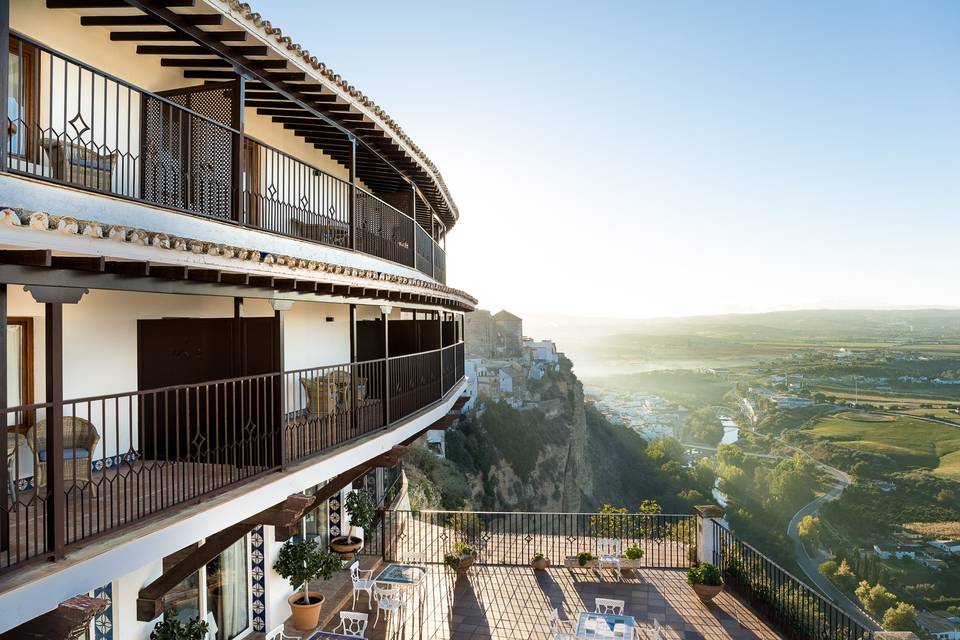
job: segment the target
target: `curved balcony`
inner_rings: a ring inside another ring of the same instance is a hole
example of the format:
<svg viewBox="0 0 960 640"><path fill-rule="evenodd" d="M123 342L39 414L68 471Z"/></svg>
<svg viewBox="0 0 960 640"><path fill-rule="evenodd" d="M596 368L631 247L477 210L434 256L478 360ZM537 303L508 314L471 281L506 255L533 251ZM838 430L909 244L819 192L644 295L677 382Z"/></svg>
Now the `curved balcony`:
<svg viewBox="0 0 960 640"><path fill-rule="evenodd" d="M242 83L218 83L151 93L23 36L12 34L10 95L3 157L7 171L60 184L160 206L189 214L369 255L414 269L445 284L445 253L441 245L446 229L424 197L402 177L394 176L406 190L376 193L363 188L358 179L346 180L245 134L238 104L247 104Z"/></svg>
<svg viewBox="0 0 960 640"><path fill-rule="evenodd" d="M5 425L18 425L8 432L9 487L0 512L0 574L40 557L60 556L64 550L135 524L179 505L191 504L340 447L348 446L373 433L401 426L449 398L464 376L463 342L440 348L406 355L193 384L20 406L0 412ZM57 464L61 473L51 473L50 464ZM46 427L61 422L60 430Z"/></svg>

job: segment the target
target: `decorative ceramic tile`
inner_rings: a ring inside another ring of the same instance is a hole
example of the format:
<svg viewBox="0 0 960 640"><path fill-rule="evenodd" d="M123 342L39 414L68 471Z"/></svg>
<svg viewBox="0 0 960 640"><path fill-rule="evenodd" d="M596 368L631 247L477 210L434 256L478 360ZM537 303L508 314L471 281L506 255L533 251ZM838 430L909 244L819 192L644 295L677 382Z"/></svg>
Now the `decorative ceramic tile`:
<svg viewBox="0 0 960 640"><path fill-rule="evenodd" d="M94 640L113 640L112 587L112 582L97 588L93 592L93 597L107 600L109 603L106 609L100 614L95 617L93 621L94 633Z"/></svg>
<svg viewBox="0 0 960 640"><path fill-rule="evenodd" d="M253 631L258 632L266 631L265 608L265 553L264 532L262 524L252 530L250 537L251 549L251 583L253 622Z"/></svg>
<svg viewBox="0 0 960 640"><path fill-rule="evenodd" d="M328 512L329 532L331 538L340 536L342 530L340 526L341 516L341 503L340 496L336 495L328 500Z"/></svg>

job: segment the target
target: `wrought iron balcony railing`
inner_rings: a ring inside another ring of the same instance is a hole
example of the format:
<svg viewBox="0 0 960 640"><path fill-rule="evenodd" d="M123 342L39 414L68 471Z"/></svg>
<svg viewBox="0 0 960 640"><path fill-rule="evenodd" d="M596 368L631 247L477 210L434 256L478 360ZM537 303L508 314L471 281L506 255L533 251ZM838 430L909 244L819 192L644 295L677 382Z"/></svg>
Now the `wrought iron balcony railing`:
<svg viewBox="0 0 960 640"><path fill-rule="evenodd" d="M445 282L445 254L439 243L439 228L424 229L411 211L406 212L350 181L335 177L315 166L245 135L238 109L243 102L242 90L232 82L151 93L62 53L56 52L23 35L11 36L10 74L6 79L7 123L2 149L8 171L87 190L153 204L204 217L367 254L415 269L440 282Z"/></svg>
<svg viewBox="0 0 960 640"><path fill-rule="evenodd" d="M63 549L124 528L178 505L193 503L406 420L443 399L463 377L463 343L405 356L162 388L14 407L1 414L8 436L9 481L0 510L0 574L35 558L62 555ZM61 465L62 474L53 474L51 487L47 470L51 464ZM62 424L59 431L48 425Z"/></svg>

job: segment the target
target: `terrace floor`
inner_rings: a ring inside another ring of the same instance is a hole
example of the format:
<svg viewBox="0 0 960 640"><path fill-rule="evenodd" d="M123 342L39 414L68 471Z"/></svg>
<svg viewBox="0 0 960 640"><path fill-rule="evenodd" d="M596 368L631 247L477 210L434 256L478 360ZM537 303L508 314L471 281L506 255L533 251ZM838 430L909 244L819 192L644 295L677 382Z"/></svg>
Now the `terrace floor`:
<svg viewBox="0 0 960 640"><path fill-rule="evenodd" d="M636 617L639 638L651 638L654 619L663 626L662 638L674 640L775 639L780 637L731 593L724 592L708 605L701 604L687 583L682 570L646 569L624 572L622 582L588 569L552 568L540 573L523 566L478 565L459 578L441 564L427 565L428 572L422 593L413 595L402 616L387 623L381 618L376 628L372 627L376 609L368 610L365 595L360 595L355 611L371 613L367 636L370 640L431 640L546 639L551 637L548 616L553 607L559 609L561 618L575 623L579 612L593 610L596 596L626 600L625 614ZM341 603L340 609L333 608L324 612L327 619L319 628L330 631L338 624L337 610L352 610L349 585L343 585L338 597L327 597L330 603ZM298 631L288 626L288 633L309 640L314 633ZM378 572L382 565L377 561L370 566Z"/></svg>

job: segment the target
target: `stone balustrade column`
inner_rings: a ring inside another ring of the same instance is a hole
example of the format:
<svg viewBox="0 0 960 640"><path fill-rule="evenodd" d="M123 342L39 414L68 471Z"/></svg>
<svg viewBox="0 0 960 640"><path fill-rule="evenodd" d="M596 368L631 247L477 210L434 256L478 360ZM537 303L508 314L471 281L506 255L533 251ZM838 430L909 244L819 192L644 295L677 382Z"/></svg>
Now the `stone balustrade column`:
<svg viewBox="0 0 960 640"><path fill-rule="evenodd" d="M714 522L718 522L722 520L725 512L720 506L714 505L698 505L693 508L696 515L697 537L697 558L698 562L707 562L712 563L714 559L715 540L714 539Z"/></svg>

